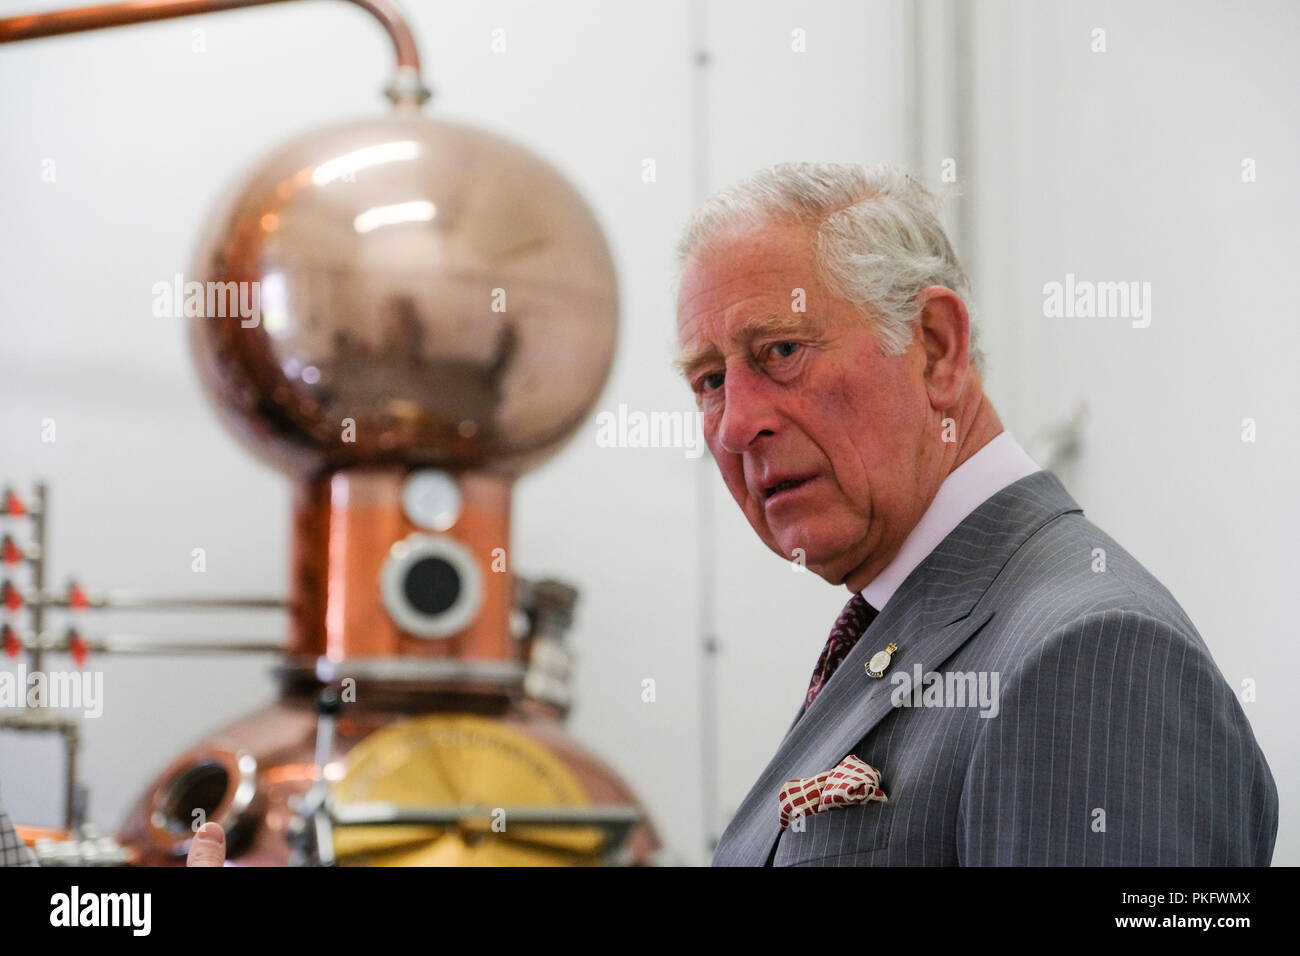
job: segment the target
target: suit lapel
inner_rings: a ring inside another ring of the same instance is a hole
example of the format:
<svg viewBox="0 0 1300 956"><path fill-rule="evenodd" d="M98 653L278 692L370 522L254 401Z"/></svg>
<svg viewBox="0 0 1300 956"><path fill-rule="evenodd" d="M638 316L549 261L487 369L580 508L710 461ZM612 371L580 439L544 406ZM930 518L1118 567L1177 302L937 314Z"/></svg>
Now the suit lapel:
<svg viewBox="0 0 1300 956"><path fill-rule="evenodd" d="M894 710L889 677L901 669L909 670L919 663L923 672L936 669L992 617L991 610L972 617L968 615L941 628L910 626L896 614L891 626L884 622L884 611L855 646L805 714L796 720L777 752L737 812L726 838L735 839L742 858L723 861L730 865L762 866L779 835L778 794L783 784L791 778L812 776L837 765L865 735ZM884 678L876 679L866 674L863 664L892 641L900 646ZM881 768L888 786L888 768Z"/></svg>
<svg viewBox="0 0 1300 956"><path fill-rule="evenodd" d="M1050 471L1038 471L999 491L968 516L907 578L829 680L807 712L800 711L776 753L746 797L721 838L713 861L715 865L762 866L780 835L777 798L782 785L791 778L810 776L833 767L893 709L891 675L903 670L935 671L994 616L995 608L978 606L992 581L1018 547L1048 521L1066 512L1081 510ZM879 680L866 674L864 664L892 641L898 645L888 672ZM884 785L888 793L889 768L881 768Z"/></svg>

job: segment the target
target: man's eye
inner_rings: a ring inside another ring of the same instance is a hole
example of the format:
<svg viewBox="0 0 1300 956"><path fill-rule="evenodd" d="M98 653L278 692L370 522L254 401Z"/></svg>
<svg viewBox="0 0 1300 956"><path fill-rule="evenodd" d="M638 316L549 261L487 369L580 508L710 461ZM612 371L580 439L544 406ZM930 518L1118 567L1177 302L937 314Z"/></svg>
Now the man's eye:
<svg viewBox="0 0 1300 956"><path fill-rule="evenodd" d="M723 373L711 373L701 378L700 383L702 391L711 391L721 387L724 377Z"/></svg>
<svg viewBox="0 0 1300 956"><path fill-rule="evenodd" d="M801 347L799 342L778 342L772 348L782 357L790 357L795 351ZM790 351L784 351L787 347Z"/></svg>

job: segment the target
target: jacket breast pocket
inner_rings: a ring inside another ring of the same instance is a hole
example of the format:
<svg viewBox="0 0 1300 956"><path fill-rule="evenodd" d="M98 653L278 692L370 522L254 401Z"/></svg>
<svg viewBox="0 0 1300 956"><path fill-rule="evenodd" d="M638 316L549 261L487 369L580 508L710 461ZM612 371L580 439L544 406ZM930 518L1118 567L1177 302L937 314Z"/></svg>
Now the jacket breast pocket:
<svg viewBox="0 0 1300 956"><path fill-rule="evenodd" d="M864 865L859 855L887 847L889 841L893 810L890 803L868 802L819 811L796 820L780 835L772 866L825 865Z"/></svg>

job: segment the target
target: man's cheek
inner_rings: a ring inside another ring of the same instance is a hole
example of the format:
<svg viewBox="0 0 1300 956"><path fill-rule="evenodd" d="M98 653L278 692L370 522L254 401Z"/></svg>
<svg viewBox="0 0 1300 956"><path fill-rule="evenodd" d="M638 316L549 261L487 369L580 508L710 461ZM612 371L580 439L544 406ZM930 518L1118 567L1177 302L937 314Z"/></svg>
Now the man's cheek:
<svg viewBox="0 0 1300 956"><path fill-rule="evenodd" d="M746 491L743 464L738 456L726 452L710 442L708 446L721 476L738 501Z"/></svg>
<svg viewBox="0 0 1300 956"><path fill-rule="evenodd" d="M742 478L738 479L724 476L729 491L739 507L748 515L754 511L754 503L750 500L748 490Z"/></svg>

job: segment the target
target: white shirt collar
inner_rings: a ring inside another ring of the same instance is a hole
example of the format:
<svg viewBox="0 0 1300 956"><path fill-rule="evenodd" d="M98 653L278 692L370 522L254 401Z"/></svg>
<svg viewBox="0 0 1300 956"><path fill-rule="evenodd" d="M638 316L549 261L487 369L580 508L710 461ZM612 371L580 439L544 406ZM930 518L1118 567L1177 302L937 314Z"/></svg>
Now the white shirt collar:
<svg viewBox="0 0 1300 956"><path fill-rule="evenodd" d="M920 520L905 540L897 555L860 593L872 607L881 610L908 576L965 518L990 497L1009 485L1041 469L1005 429L948 475Z"/></svg>

